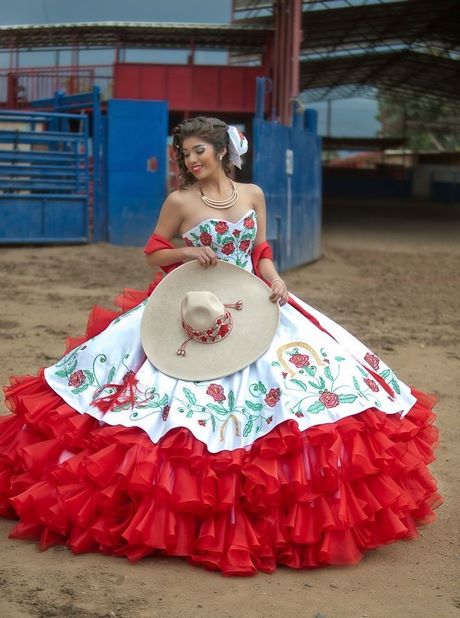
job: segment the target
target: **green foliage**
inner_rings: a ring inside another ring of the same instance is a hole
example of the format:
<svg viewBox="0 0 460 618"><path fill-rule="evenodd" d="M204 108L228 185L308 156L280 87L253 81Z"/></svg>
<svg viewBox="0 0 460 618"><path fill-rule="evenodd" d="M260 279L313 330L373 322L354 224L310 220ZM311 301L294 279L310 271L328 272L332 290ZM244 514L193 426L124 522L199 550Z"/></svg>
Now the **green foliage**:
<svg viewBox="0 0 460 618"><path fill-rule="evenodd" d="M381 90L378 97L379 112L376 118L382 123L381 137L406 137L406 148L414 150L455 150L460 149L460 138L458 128L458 114L453 111L452 106L445 102L429 100L420 96L395 94Z"/></svg>

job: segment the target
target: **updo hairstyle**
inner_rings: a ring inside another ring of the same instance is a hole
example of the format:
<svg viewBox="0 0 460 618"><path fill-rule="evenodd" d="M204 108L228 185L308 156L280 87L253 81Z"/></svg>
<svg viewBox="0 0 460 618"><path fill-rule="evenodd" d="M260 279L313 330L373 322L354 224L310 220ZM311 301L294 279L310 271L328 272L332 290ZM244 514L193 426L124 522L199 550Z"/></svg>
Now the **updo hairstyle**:
<svg viewBox="0 0 460 618"><path fill-rule="evenodd" d="M211 144L214 148L216 156L226 150L222 160L223 170L228 177L231 172L231 168L229 156L229 137L227 131L228 127L226 123L216 118L199 116L193 118L184 120L174 128L172 133L173 157L177 162L179 170L180 189L183 189L196 183L198 179L186 168L183 150L183 141L187 138L192 137L198 137L202 138L204 142Z"/></svg>

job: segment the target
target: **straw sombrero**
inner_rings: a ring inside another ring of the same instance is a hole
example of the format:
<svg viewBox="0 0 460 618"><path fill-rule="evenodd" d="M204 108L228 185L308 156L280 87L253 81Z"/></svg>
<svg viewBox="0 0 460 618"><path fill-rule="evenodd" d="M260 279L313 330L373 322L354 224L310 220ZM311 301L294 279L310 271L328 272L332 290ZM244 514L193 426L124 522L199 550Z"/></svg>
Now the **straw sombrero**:
<svg viewBox="0 0 460 618"><path fill-rule="evenodd" d="M141 323L141 339L144 350L151 363L162 372L174 378L190 381L201 381L214 379L228 375L240 370L256 360L267 350L277 329L279 318L279 305L269 300L270 288L260 279L244 269L221 261L216 265L205 269L195 260L178 267L165 277L155 289L147 302Z"/></svg>

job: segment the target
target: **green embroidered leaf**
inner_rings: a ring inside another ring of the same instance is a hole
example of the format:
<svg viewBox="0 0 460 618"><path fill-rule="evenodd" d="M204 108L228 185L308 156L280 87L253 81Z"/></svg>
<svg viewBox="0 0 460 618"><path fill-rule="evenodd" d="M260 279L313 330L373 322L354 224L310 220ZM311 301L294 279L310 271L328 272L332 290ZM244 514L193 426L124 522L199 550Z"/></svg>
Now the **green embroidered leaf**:
<svg viewBox="0 0 460 618"><path fill-rule="evenodd" d="M271 366L280 366L280 363L277 361L273 361L271 364Z"/></svg>
<svg viewBox="0 0 460 618"><path fill-rule="evenodd" d="M196 403L196 398L193 392L189 389L184 387L184 389L183 390L186 397L190 404L195 405Z"/></svg>
<svg viewBox="0 0 460 618"><path fill-rule="evenodd" d="M199 236L194 233L191 233L192 238L195 240L199 240Z"/></svg>
<svg viewBox="0 0 460 618"><path fill-rule="evenodd" d="M234 408L234 405L235 401L234 394L232 390L230 390L228 395L228 399L229 409L231 412Z"/></svg>
<svg viewBox="0 0 460 618"><path fill-rule="evenodd" d="M216 225L217 224L217 220L215 220L211 219L210 222L212 225Z"/></svg>
<svg viewBox="0 0 460 618"><path fill-rule="evenodd" d="M107 378L107 383L111 383L115 374L116 368L115 370L115 366L113 366L110 371Z"/></svg>
<svg viewBox="0 0 460 618"><path fill-rule="evenodd" d="M366 377L369 375L367 371L363 369L360 365L356 365L356 366L361 373Z"/></svg>
<svg viewBox="0 0 460 618"><path fill-rule="evenodd" d="M309 383L312 387L316 389L321 390L322 387L318 384L311 381L309 381Z"/></svg>
<svg viewBox="0 0 460 618"><path fill-rule="evenodd" d="M68 373L65 371L63 370L59 370L55 372L55 375L62 378L66 378L68 377Z"/></svg>
<svg viewBox="0 0 460 618"><path fill-rule="evenodd" d="M214 416L212 415L210 416L212 427L212 431L215 432L216 428L216 421Z"/></svg>
<svg viewBox="0 0 460 618"><path fill-rule="evenodd" d="M89 386L89 384L85 384L78 388L72 389L71 388L71 392L74 394L78 394L86 390Z"/></svg>
<svg viewBox="0 0 460 618"><path fill-rule="evenodd" d="M345 360L345 358L341 356L336 356L335 359L337 362L341 362Z"/></svg>
<svg viewBox="0 0 460 618"><path fill-rule="evenodd" d="M295 379L292 379L289 381L299 386L305 391L307 391L308 390L306 384L299 380Z"/></svg>
<svg viewBox="0 0 460 618"><path fill-rule="evenodd" d="M254 403L248 400L245 401L245 402L248 407L252 410L254 411L258 411L262 410L263 406L263 404L259 403Z"/></svg>
<svg viewBox="0 0 460 618"><path fill-rule="evenodd" d="M235 241L234 237L230 236L226 236L221 240L222 245L224 245L228 243L233 243L233 245Z"/></svg>
<svg viewBox="0 0 460 618"><path fill-rule="evenodd" d="M324 373L327 379L328 379L331 381L333 381L334 378L333 378L331 370L329 366L327 366L324 371Z"/></svg>
<svg viewBox="0 0 460 618"><path fill-rule="evenodd" d="M313 413L314 414L318 413L324 409L325 408L324 404L318 401L311 405L307 408L307 412Z"/></svg>
<svg viewBox="0 0 460 618"><path fill-rule="evenodd" d="M94 379L94 375L91 371L87 370L84 370L84 374L85 374L88 380L90 386L91 385L94 383L95 377Z"/></svg>
<svg viewBox="0 0 460 618"><path fill-rule="evenodd" d="M321 377L319 378L320 382L320 388L323 389L324 389L326 385L324 379Z"/></svg>
<svg viewBox="0 0 460 618"><path fill-rule="evenodd" d="M168 401L168 396L166 395L164 395L160 400L157 405L161 407L167 405Z"/></svg>
<svg viewBox="0 0 460 618"><path fill-rule="evenodd" d="M77 359L76 357L70 367L67 368L68 375L74 372L76 368L78 363Z"/></svg>
<svg viewBox="0 0 460 618"><path fill-rule="evenodd" d="M191 418L193 415L193 410L189 410L186 415L187 418Z"/></svg>
<svg viewBox="0 0 460 618"><path fill-rule="evenodd" d="M224 416L230 413L228 411L223 407L219 405L215 404L208 404L207 407L218 414Z"/></svg>
<svg viewBox="0 0 460 618"><path fill-rule="evenodd" d="M360 386L356 378L356 377L353 376L353 383L356 390L358 391L362 390L360 388Z"/></svg>
<svg viewBox="0 0 460 618"><path fill-rule="evenodd" d="M342 403L350 403L354 402L357 398L357 396L356 395L348 394L342 394L344 395L339 395L339 402Z"/></svg>
<svg viewBox="0 0 460 618"><path fill-rule="evenodd" d="M252 238L252 234L247 232L241 236L239 240L240 242L244 240L250 240Z"/></svg>
<svg viewBox="0 0 460 618"><path fill-rule="evenodd" d="M253 426L253 421L250 419L249 419L246 424L243 431L243 436L246 437L251 433Z"/></svg>
<svg viewBox="0 0 460 618"><path fill-rule="evenodd" d="M391 373L389 369L384 369L379 375L384 379L386 379L390 374Z"/></svg>
<svg viewBox="0 0 460 618"><path fill-rule="evenodd" d="M258 385L259 389L262 394L266 394L267 393L267 389L264 384L260 381L259 380Z"/></svg>
<svg viewBox="0 0 460 618"><path fill-rule="evenodd" d="M305 366L305 370L310 376L314 377L316 373L317 369L317 367L313 365L311 365L306 367Z"/></svg>
<svg viewBox="0 0 460 618"><path fill-rule="evenodd" d="M400 394L401 392L399 385L399 383L394 379L393 378L390 382L390 386L392 386L392 387L397 394Z"/></svg>

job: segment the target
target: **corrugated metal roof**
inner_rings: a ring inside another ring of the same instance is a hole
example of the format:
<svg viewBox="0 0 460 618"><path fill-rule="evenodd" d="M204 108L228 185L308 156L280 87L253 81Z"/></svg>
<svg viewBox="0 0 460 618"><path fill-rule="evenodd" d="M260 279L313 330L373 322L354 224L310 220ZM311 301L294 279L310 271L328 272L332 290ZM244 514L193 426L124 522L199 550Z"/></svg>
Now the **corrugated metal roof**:
<svg viewBox="0 0 460 618"><path fill-rule="evenodd" d="M273 30L273 26L267 25L179 23L151 22L87 22L82 23L0 26L0 48L8 49L12 46L22 49L30 49L64 47L75 45L88 48L123 46L133 48L189 48L192 39L198 48L223 49L260 50L264 48L268 36Z"/></svg>

